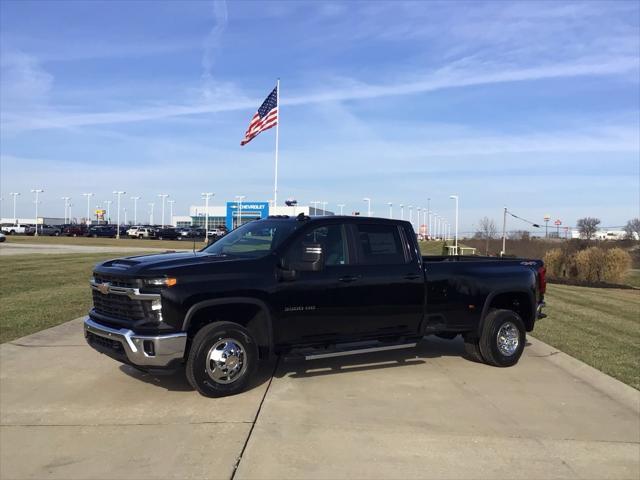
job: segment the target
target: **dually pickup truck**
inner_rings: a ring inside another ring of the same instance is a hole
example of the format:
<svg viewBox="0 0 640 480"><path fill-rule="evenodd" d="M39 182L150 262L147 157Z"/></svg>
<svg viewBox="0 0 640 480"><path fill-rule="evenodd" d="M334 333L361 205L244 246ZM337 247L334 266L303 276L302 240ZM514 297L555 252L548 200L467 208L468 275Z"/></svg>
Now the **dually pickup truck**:
<svg viewBox="0 0 640 480"><path fill-rule="evenodd" d="M121 362L155 374L185 368L189 383L201 394L214 397L235 394L246 388L260 361L281 355L311 359L414 346L422 337L433 334L447 339L462 335L467 353L473 360L502 368L516 364L524 349L526 332L532 331L536 320L544 316L545 270L540 260L453 256L422 256L411 224L406 221L358 217L298 217L276 216L246 223L198 252L166 253L117 259L97 265L90 282L94 305L84 323L85 337L91 347Z"/></svg>

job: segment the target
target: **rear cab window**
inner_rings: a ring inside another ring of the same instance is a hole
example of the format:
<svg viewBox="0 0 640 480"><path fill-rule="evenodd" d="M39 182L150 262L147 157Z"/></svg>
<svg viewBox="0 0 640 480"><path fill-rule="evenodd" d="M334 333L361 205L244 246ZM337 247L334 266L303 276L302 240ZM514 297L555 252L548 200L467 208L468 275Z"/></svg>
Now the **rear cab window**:
<svg viewBox="0 0 640 480"><path fill-rule="evenodd" d="M401 233L397 225L391 224L356 224L357 240L360 262L365 265L393 265L406 264L409 259L404 247Z"/></svg>

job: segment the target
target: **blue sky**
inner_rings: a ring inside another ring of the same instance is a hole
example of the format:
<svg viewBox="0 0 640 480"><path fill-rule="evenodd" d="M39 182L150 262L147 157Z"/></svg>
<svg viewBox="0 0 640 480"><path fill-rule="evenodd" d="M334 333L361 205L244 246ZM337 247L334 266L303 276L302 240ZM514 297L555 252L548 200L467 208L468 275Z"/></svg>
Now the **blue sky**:
<svg viewBox="0 0 640 480"><path fill-rule="evenodd" d="M304 203L325 199L330 210L344 202L347 211L366 209L362 197L371 197L375 214L387 215L387 202L425 207L431 197L431 209L453 220L452 193L460 194L462 230L471 230L485 214L499 222L503 204L519 215L539 222L546 212L572 226L582 216L598 216L606 226L620 225L640 213L640 57L639 11L638 2L360 2L102 2L1 1L0 70L2 216L13 215L9 191L19 191L18 216L34 216L30 188L43 188L41 212L52 217L64 215L62 196L72 196L74 216L86 211L82 192L96 192L94 204L113 198L113 189L142 197L140 205L158 201L157 193L168 193L175 201L175 214L186 214L189 205L200 203L200 191L216 191L215 204L240 194L257 201L272 197L274 131L265 132L242 149L239 144L252 114L281 77L280 178L279 198L294 197ZM526 224L513 223L510 228L527 228Z"/></svg>

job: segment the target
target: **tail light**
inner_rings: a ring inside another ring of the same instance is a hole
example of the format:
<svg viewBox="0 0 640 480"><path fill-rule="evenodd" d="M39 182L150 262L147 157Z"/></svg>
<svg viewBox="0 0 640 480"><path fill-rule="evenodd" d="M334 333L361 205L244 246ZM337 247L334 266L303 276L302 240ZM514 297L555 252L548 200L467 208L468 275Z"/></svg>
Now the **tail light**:
<svg viewBox="0 0 640 480"><path fill-rule="evenodd" d="M541 294L545 294L547 282L546 281L546 269L544 266L538 268L538 277L539 289Z"/></svg>

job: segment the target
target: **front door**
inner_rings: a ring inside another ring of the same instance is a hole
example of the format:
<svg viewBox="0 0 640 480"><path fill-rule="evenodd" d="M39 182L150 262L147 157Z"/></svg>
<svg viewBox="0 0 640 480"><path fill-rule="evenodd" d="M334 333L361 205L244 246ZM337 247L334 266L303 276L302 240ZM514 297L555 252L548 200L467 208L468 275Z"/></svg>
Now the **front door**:
<svg viewBox="0 0 640 480"><path fill-rule="evenodd" d="M281 280L277 291L278 318L279 328L274 329L277 333L276 344L329 342L356 334L358 327L349 317L350 311L344 302L349 290L357 284L358 276L357 269L352 260L353 256L349 247L347 228L344 224L326 224L305 230L289 248L285 254L291 261L295 261L295 256L301 254L306 244L321 244L324 254L324 265L321 271L298 271L293 278Z"/></svg>

